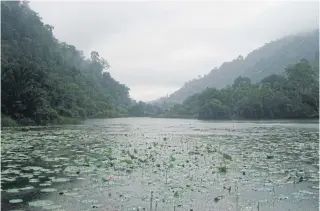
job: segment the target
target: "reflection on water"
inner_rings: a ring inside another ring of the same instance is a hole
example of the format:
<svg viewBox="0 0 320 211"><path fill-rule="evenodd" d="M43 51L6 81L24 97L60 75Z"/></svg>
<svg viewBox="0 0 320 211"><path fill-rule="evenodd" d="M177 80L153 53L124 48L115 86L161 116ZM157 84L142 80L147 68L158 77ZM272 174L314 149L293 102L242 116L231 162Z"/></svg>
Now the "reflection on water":
<svg viewBox="0 0 320 211"><path fill-rule="evenodd" d="M14 129L3 129L1 136L1 174L2 210L151 210L190 210L258 210L297 210L318 210L318 180L319 176L318 153L318 142L319 134L317 121L207 121L172 119L124 118L123 119L89 120L80 125L71 126L37 127Z"/></svg>

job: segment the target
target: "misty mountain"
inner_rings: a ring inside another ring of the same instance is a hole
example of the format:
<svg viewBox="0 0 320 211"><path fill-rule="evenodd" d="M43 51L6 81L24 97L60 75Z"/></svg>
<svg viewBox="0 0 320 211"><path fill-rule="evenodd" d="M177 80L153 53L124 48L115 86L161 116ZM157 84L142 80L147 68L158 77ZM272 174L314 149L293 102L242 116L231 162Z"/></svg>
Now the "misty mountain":
<svg viewBox="0 0 320 211"><path fill-rule="evenodd" d="M240 76L249 77L253 83L258 82L265 77L272 74L282 74L285 67L289 64L293 64L302 59L313 60L317 51L318 53L319 45L319 30L315 30L310 32L287 36L277 40L267 43L248 54L245 59L242 55L231 61L223 63L219 68L215 68L202 78L194 79L185 83L181 88L167 97L163 97L153 102L155 103L169 106L184 101L187 97L204 90L208 87L222 88L233 83L234 79Z"/></svg>
<svg viewBox="0 0 320 211"><path fill-rule="evenodd" d="M107 61L94 51L91 54L91 59L86 59L81 51L77 50L76 47L60 41L53 36L53 27L42 22L40 17L31 9L26 1L7 1L1 3L1 106L2 124L14 126L14 121L22 125L39 125L67 123L73 123L89 117L114 117L128 115L127 110L132 103L129 97L129 88L114 79L107 70L109 65Z"/></svg>

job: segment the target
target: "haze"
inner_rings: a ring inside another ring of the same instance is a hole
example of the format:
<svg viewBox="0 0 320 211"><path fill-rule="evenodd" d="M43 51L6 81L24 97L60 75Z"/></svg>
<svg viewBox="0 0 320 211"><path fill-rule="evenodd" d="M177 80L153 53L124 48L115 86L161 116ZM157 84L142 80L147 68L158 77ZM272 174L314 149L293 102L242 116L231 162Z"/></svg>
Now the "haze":
<svg viewBox="0 0 320 211"><path fill-rule="evenodd" d="M46 2L31 1L30 6L43 18L43 22L54 26L54 34L59 39L75 46L88 56L92 50L98 51L101 56L108 60L111 66L109 70L113 77L130 88L130 96L137 100L149 101L167 95L180 88L187 81L202 76L225 61L231 60L240 55L245 55L256 48L270 41L291 34L311 30L318 27L319 5L317 1L309 2L276 2L272 1L266 2L259 1L253 2L236 1L224 2L220 1L202 2L160 1L154 2L117 2L113 1L61 2Z"/></svg>

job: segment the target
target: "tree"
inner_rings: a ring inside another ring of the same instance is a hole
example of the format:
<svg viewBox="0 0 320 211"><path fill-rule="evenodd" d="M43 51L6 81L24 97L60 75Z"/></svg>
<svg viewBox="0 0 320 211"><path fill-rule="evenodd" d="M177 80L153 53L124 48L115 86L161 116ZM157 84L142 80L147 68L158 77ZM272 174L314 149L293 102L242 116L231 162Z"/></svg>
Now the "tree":
<svg viewBox="0 0 320 211"><path fill-rule="evenodd" d="M236 78L232 86L228 86L222 89L208 88L202 92L189 97L180 105L173 106L167 113L168 117L182 114L192 116L197 115L199 119L225 119L232 118L255 119L296 118L313 118L318 117L319 105L319 84L318 80L315 76L319 70L312 68L307 60L302 60L296 64L288 66L285 70L285 75L279 75L273 74L262 79L260 83L256 84L252 84L249 78L245 77L241 77Z"/></svg>
<svg viewBox="0 0 320 211"><path fill-rule="evenodd" d="M77 50L74 46L61 42L54 37L52 33L53 27L42 22L40 17L33 11L29 7L27 1L20 2L18 1L2 1L1 6L2 19L1 24L2 31L1 42L2 46L1 51L2 56L1 61L2 75L1 80L1 102L2 114L10 117L22 124L39 124L60 123L74 119L82 119L86 117L113 117L125 115L130 104L129 89L124 85L113 79L110 74L106 71L110 66L106 60L100 56L98 52L94 51L91 54L91 60L84 57L82 52Z"/></svg>
<svg viewBox="0 0 320 211"><path fill-rule="evenodd" d="M199 118L202 119L225 119L229 117L228 114L229 114L228 109L227 107L222 104L222 102L216 99L214 99L207 101L205 104L200 107L199 112Z"/></svg>

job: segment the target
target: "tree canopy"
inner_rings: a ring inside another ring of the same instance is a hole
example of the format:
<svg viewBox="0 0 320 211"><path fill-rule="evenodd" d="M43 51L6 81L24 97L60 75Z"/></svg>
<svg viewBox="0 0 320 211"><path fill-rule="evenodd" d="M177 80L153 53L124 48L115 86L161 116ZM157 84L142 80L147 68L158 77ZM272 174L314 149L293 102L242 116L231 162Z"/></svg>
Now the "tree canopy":
<svg viewBox="0 0 320 211"><path fill-rule="evenodd" d="M257 77L252 80L246 73L236 78L232 84L221 89L215 88L203 88L201 81L206 80L210 81L211 73L203 77L186 83L183 90L185 96L190 95L194 89L202 92L189 96L180 104L176 104L170 109L165 110L155 104L148 104L141 101L137 102L129 98L129 88L115 80L108 71L110 67L109 62L95 51L91 51L90 58L86 58L76 47L60 41L53 36L53 27L43 23L37 13L30 9L26 1L1 1L1 8L1 55L1 116L22 124L44 125L49 124L67 123L91 117L103 118L108 117L137 116L156 116L210 119L220 119L241 118L248 119L283 118L309 118L318 117L319 105L319 56L318 51L314 56L314 60L309 59L311 53L305 49L313 45L315 37L312 33L312 39L304 39L300 37L273 42L251 53L245 59L241 56L231 62L227 62L213 72L220 75L216 80L221 76L230 78L231 76L227 70L231 70L235 73L244 68L249 72L248 65L256 70L263 66L263 70L272 69L271 63L276 62L278 68L282 67L285 62L298 58L300 54L286 58L285 49L280 48L276 43L286 42L289 47L295 40L302 41L298 46L307 43L306 47L301 48L304 52L308 52L308 60L304 59L293 65L288 65L282 75L277 74L272 70L260 74L273 73L256 83ZM280 52L276 57L271 56L275 49ZM265 55L264 59L260 59L260 54ZM293 46L287 49L297 49Z"/></svg>
<svg viewBox="0 0 320 211"><path fill-rule="evenodd" d="M189 97L181 104L175 105L164 115L168 117L185 116L192 116L201 119L253 119L298 118L314 118L318 117L319 109L319 66L312 66L307 60L303 59L296 64L287 66L283 75L279 75L273 74L262 79L259 83L253 84L249 78L240 76L235 79L232 86L228 86L222 89L208 88L202 92ZM315 65L317 62L312 61Z"/></svg>
<svg viewBox="0 0 320 211"><path fill-rule="evenodd" d="M131 100L129 97L129 88L115 80L111 76L107 71L110 66L108 62L100 56L98 52L92 51L90 59L85 58L82 52L78 50L73 46L58 40L53 36L52 31L53 27L43 23L40 18L34 11L30 9L26 1L3 1L1 4L1 25L2 29L1 44L1 66L2 70L1 83L1 103L2 115L9 116L15 120L22 124L39 124L60 123L73 119L83 119L88 116L97 117L112 117L128 115L127 109L131 104Z"/></svg>
<svg viewBox="0 0 320 211"><path fill-rule="evenodd" d="M319 54L315 55L314 53L319 51L319 29L308 32L286 36L277 40L269 42L253 51L244 57L240 55L233 60L222 63L220 67L215 67L206 75L200 78L196 78L187 82L179 89L170 95L166 97L159 98L156 102L159 105L165 108L173 106L174 104L181 103L189 96L203 91L208 87L211 88L213 87L221 89L233 83L236 77L240 76L247 77L251 80L252 83L256 83L268 76L274 74L281 74L286 65L295 63L302 59L306 59L311 62L315 56L319 58ZM313 66L317 66L320 64L316 62L311 65Z"/></svg>

